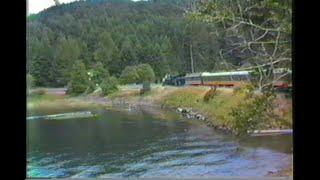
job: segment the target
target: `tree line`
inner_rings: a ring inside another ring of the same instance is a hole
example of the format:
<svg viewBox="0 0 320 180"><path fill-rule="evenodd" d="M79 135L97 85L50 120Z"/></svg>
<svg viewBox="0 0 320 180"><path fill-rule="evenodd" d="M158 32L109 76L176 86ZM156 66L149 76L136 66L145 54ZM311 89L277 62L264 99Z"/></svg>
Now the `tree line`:
<svg viewBox="0 0 320 180"><path fill-rule="evenodd" d="M260 1L256 0L249 1L211 0L202 1L188 0L166 0L160 1L154 0L133 2L129 0L87 0L51 7L40 13L29 16L27 22L27 72L32 75L36 86L58 87L67 85L74 76L75 66L81 69L91 70L99 67L105 70L110 77L119 78L126 75L122 71L129 68L133 69L140 64L149 64L154 72L154 79L157 83L167 74L178 74L192 72L225 70L236 69L246 64L259 65L268 62L282 61L282 66L290 66L288 62L281 59L291 59L290 39L291 25L291 1L264 0Z"/></svg>

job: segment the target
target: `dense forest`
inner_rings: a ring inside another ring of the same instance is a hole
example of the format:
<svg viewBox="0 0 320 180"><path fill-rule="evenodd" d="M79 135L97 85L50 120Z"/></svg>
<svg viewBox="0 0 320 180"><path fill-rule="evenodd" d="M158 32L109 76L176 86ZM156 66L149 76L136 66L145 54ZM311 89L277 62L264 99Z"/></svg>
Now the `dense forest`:
<svg viewBox="0 0 320 180"><path fill-rule="evenodd" d="M93 69L101 65L114 77L120 77L122 71L128 66L133 66L141 64L149 64L154 71L157 82L167 74L176 74L205 71L212 71L236 69L240 67L257 65L269 62L274 66L273 62L289 61L278 66L290 67L291 59L291 0L279 1L270 0L258 1L238 1L222 0L218 1L172 0L155 0L134 2L129 0L87 0L51 7L37 14L27 16L27 72L33 76L36 86L43 86L54 87L65 86L69 81L73 64L80 62L88 69Z"/></svg>

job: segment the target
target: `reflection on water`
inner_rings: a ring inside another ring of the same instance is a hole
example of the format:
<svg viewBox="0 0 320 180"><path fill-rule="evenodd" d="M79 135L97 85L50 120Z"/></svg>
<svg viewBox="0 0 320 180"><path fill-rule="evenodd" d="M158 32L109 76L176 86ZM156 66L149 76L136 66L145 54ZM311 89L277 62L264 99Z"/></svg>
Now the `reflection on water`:
<svg viewBox="0 0 320 180"><path fill-rule="evenodd" d="M264 176L270 171L277 170L288 165L291 160L292 141L290 136L260 137L255 137L238 139L234 137L220 134L211 129L206 127L200 122L193 120L185 120L181 119L173 113L165 112L166 116L169 120L163 120L163 115L147 113L140 111L122 111L100 110L101 117L97 119L77 119L60 121L49 120L27 121L27 141L28 157L27 173L28 177L148 177L165 176L176 177L199 176Z"/></svg>

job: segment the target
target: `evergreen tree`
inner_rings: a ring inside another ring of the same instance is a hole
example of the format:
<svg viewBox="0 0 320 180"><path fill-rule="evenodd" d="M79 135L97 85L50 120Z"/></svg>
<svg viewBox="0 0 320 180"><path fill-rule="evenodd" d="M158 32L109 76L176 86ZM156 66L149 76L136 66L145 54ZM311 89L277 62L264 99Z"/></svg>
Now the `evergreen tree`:
<svg viewBox="0 0 320 180"><path fill-rule="evenodd" d="M87 73L85 65L80 61L76 61L72 67L70 76L70 80L68 84L68 88L67 92L71 94L80 94L86 92L90 87L91 86L88 74Z"/></svg>
<svg viewBox="0 0 320 180"><path fill-rule="evenodd" d="M98 62L100 62L106 65L112 61L113 55L116 51L116 47L112 38L109 32L104 32L100 35L100 39L97 48L94 53L94 59Z"/></svg>

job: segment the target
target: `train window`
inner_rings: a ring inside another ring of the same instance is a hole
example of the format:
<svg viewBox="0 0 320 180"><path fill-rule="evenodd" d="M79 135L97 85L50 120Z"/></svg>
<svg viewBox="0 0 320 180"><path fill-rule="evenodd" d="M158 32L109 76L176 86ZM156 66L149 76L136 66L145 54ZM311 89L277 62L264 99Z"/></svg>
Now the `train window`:
<svg viewBox="0 0 320 180"><path fill-rule="evenodd" d="M222 76L222 81L228 81L229 80L229 76Z"/></svg>
<svg viewBox="0 0 320 180"><path fill-rule="evenodd" d="M223 81L230 81L231 80L231 76L223 76Z"/></svg>
<svg viewBox="0 0 320 180"><path fill-rule="evenodd" d="M215 79L215 81L221 81L221 77L220 76L216 76Z"/></svg>
<svg viewBox="0 0 320 180"><path fill-rule="evenodd" d="M186 80L195 81L200 80L200 77L190 77Z"/></svg>
<svg viewBox="0 0 320 180"><path fill-rule="evenodd" d="M227 76L220 76L220 81L225 81L229 78Z"/></svg>
<svg viewBox="0 0 320 180"><path fill-rule="evenodd" d="M233 75L232 77L233 81L239 81L240 79L241 78L237 75Z"/></svg>
<svg viewBox="0 0 320 180"><path fill-rule="evenodd" d="M215 81L215 77L210 76L212 77L207 77L207 80L210 81Z"/></svg>
<svg viewBox="0 0 320 180"><path fill-rule="evenodd" d="M239 79L239 81L243 81L244 79L243 75L238 75Z"/></svg>
<svg viewBox="0 0 320 180"><path fill-rule="evenodd" d="M243 81L247 81L248 80L248 76L247 75L243 75Z"/></svg>
<svg viewBox="0 0 320 180"><path fill-rule="evenodd" d="M218 79L216 77L212 76L208 78L211 80L209 81L216 81Z"/></svg>
<svg viewBox="0 0 320 180"><path fill-rule="evenodd" d="M242 81L246 78L242 75L239 75L238 77L240 82L241 81Z"/></svg>
<svg viewBox="0 0 320 180"><path fill-rule="evenodd" d="M243 75L243 81L247 81L248 80L248 76L247 75Z"/></svg>

